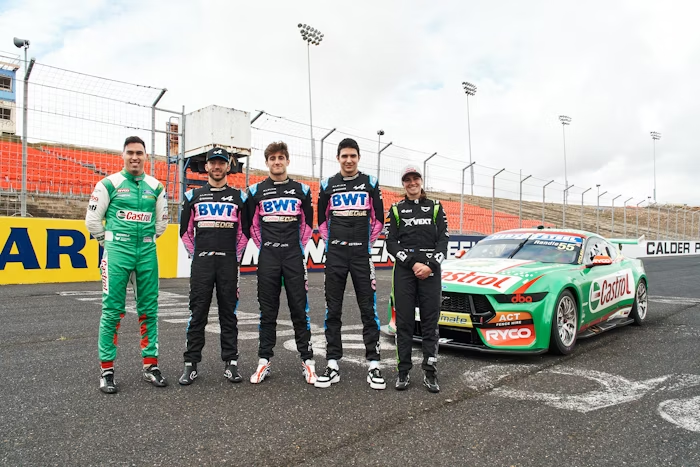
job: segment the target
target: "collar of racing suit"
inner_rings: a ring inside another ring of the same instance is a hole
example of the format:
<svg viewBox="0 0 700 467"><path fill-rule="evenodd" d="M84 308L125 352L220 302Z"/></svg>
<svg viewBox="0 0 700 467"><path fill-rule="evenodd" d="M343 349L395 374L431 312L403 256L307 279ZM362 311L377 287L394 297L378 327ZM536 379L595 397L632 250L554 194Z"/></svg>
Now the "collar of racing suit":
<svg viewBox="0 0 700 467"><path fill-rule="evenodd" d="M208 182L206 185L210 191L223 191L227 189L229 185L225 184L221 187L212 187Z"/></svg>
<svg viewBox="0 0 700 467"><path fill-rule="evenodd" d="M342 174L341 177L344 181L349 181L357 179L361 174L361 173L359 170L356 174L350 177L342 177Z"/></svg>
<svg viewBox="0 0 700 467"><path fill-rule="evenodd" d="M281 181L276 181L272 179L270 178L272 177L268 177L268 178L273 184L278 185L285 184L289 183L291 179L288 176L285 180Z"/></svg>
<svg viewBox="0 0 700 467"><path fill-rule="evenodd" d="M121 174L130 181L139 182L145 179L145 172L139 175L134 175L129 172L125 169L122 169Z"/></svg>

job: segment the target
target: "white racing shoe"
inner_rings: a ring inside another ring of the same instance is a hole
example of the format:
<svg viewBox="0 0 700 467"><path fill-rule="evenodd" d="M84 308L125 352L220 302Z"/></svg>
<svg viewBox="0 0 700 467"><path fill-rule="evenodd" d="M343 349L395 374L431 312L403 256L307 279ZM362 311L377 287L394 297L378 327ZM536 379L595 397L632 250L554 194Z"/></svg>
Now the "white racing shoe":
<svg viewBox="0 0 700 467"><path fill-rule="evenodd" d="M258 366L255 372L251 375L250 380L251 384L258 384L265 380L270 374L270 367L271 365L268 359L260 359Z"/></svg>
<svg viewBox="0 0 700 467"><path fill-rule="evenodd" d="M315 370L315 361L311 359L307 359L309 360L304 361L302 365L303 369L303 374L305 381L309 384L315 384L317 380L317 376Z"/></svg>

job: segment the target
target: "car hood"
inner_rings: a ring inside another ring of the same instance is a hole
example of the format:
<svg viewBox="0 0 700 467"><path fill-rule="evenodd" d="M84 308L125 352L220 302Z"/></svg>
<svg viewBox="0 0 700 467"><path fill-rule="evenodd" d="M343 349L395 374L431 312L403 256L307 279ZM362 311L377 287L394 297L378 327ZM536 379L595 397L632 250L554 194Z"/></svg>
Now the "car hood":
<svg viewBox="0 0 700 467"><path fill-rule="evenodd" d="M460 259L448 260L442 263L442 282L443 290L473 293L522 293L532 284L546 274L565 272L581 268L577 265L544 263L504 258L480 258L478 259Z"/></svg>

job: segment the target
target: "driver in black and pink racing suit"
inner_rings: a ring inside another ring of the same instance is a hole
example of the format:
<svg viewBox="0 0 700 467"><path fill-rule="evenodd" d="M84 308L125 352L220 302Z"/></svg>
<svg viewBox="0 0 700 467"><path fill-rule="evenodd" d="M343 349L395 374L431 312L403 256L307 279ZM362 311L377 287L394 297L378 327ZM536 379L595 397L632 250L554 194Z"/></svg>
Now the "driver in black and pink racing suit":
<svg viewBox="0 0 700 467"><path fill-rule="evenodd" d="M321 183L318 202L318 220L319 230L326 243L325 280L326 313L325 330L328 363L324 375L319 375L315 385L324 388L340 381L338 362L343 356L341 336L341 319L343 299L348 272L352 279L363 326L363 340L369 365L367 380L373 389L385 389L386 384L379 368L380 352L379 338L380 334L380 324L376 309L376 287L375 272L370 253L371 247L383 229L384 213L383 201L377 178L358 171L357 165L360 159L359 146L354 140L347 138L339 143L337 158L340 164L340 172Z"/></svg>

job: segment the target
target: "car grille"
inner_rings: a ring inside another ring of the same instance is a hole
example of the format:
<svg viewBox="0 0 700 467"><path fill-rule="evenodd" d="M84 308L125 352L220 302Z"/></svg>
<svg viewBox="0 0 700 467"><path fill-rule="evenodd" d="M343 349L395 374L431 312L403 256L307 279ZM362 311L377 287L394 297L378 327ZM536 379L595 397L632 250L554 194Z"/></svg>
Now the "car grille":
<svg viewBox="0 0 700 467"><path fill-rule="evenodd" d="M456 293L450 292L442 292L442 301L441 310L443 311L463 313L471 313L471 305L469 299L469 294Z"/></svg>
<svg viewBox="0 0 700 467"><path fill-rule="evenodd" d="M463 313L471 314L476 323L483 323L495 316L495 310L486 296L477 294L468 294L453 292L442 292L442 298L441 311Z"/></svg>

